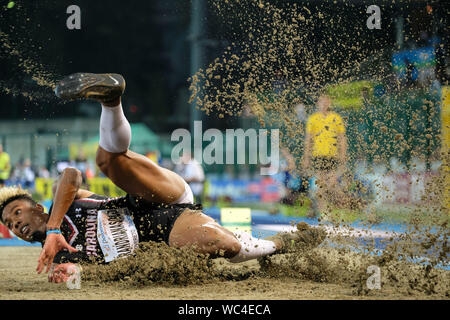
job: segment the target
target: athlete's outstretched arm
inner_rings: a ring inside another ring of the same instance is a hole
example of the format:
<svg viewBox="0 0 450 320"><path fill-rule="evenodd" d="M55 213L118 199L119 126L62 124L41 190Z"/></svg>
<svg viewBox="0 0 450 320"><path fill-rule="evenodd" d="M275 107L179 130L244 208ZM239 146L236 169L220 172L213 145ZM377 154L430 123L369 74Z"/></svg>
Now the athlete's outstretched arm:
<svg viewBox="0 0 450 320"><path fill-rule="evenodd" d="M56 189L54 193L53 206L52 212L47 224L47 229L56 228L60 227L65 214L71 205L75 198L79 190L82 183L82 174L77 168L68 168L64 169L56 185Z"/></svg>
<svg viewBox="0 0 450 320"><path fill-rule="evenodd" d="M83 189L79 188L75 197L75 199L80 199L87 198L94 194L93 192ZM56 195L57 186L58 186L60 180L56 180L53 185L52 188L52 194L55 195Z"/></svg>
<svg viewBox="0 0 450 320"><path fill-rule="evenodd" d="M59 229L65 214L74 200L78 192L82 182L82 176L80 171L74 168L66 168L61 175L56 187L51 215L47 223L47 230L55 229ZM60 233L49 233L46 238L45 243L38 261L37 272L41 273L46 265L47 267L46 273L48 272L55 256L61 249L67 249L71 252L76 252L77 250L70 246L65 239Z"/></svg>

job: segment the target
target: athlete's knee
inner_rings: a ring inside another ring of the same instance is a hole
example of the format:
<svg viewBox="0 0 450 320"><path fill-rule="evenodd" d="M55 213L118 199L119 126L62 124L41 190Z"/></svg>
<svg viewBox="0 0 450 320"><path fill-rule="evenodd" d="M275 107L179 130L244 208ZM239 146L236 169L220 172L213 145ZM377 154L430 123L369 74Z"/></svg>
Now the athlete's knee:
<svg viewBox="0 0 450 320"><path fill-rule="evenodd" d="M113 160L113 154L110 153L99 147L97 151L96 158L96 163L100 170L105 174L107 174L108 168L110 168Z"/></svg>
<svg viewBox="0 0 450 320"><path fill-rule="evenodd" d="M209 241L208 246L213 250L217 250L220 252L213 252L221 256L228 257L226 258L232 257L239 253L241 246L239 241L234 234L218 224L214 222L210 222L203 225L208 236L207 239Z"/></svg>
<svg viewBox="0 0 450 320"><path fill-rule="evenodd" d="M225 241L226 248L225 251L225 257L230 258L235 256L240 252L241 246L240 242L236 238L236 237L229 235Z"/></svg>
<svg viewBox="0 0 450 320"><path fill-rule="evenodd" d="M215 256L219 256L227 258L233 257L240 252L241 246L240 242L233 235L221 233L219 234L215 233L211 233L205 237L203 243L208 249L209 253Z"/></svg>

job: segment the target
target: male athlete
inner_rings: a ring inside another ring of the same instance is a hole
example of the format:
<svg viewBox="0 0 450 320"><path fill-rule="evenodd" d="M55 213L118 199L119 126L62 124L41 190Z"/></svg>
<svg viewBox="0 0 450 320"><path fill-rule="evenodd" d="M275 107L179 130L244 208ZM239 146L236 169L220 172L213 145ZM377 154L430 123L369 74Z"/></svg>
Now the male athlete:
<svg viewBox="0 0 450 320"><path fill-rule="evenodd" d="M246 233L232 233L201 212L201 205L194 205L192 192L187 183L175 173L159 166L147 158L129 150L131 135L130 125L124 115L121 104L121 97L125 89L125 82L122 76L117 74L98 74L78 73L66 77L57 84L55 94L64 100L91 99L101 102L100 138L96 161L101 171L119 187L126 192L127 196L116 198L109 198L81 189L82 177L80 171L71 167L64 170L53 189L54 195L53 204L48 215L44 212L44 208L33 200L28 192L16 187L0 189L0 219L17 236L29 242L38 241L44 245L38 261L37 272L48 271L53 267L49 275L49 282L66 282L74 262L82 261L108 262L131 254L141 241L163 241L172 247L192 246L199 252L215 257L222 256L233 262L240 262L284 251L294 242L307 245L317 245L324 239L323 231L303 225L296 232L279 234L270 240L257 239Z"/></svg>

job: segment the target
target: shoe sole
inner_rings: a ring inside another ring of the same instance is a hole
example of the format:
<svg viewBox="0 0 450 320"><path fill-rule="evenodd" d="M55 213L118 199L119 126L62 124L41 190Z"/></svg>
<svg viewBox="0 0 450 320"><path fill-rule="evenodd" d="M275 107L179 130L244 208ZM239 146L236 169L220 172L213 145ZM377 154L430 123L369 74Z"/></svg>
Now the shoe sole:
<svg viewBox="0 0 450 320"><path fill-rule="evenodd" d="M104 74L82 73L75 73L64 78L57 83L55 90L56 96L62 99L67 100L90 99L103 101L112 100L122 95L125 89L125 80L120 74Z"/></svg>

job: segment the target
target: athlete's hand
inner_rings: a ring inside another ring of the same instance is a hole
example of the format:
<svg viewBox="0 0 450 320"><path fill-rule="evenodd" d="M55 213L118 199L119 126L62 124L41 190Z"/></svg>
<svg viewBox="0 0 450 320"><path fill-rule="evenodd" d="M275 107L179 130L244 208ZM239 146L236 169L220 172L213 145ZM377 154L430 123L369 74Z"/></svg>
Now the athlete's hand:
<svg viewBox="0 0 450 320"><path fill-rule="evenodd" d="M66 282L68 281L70 277L78 272L80 272L79 268L74 264L72 263L66 263L64 264L59 264L55 265L53 264L49 273L48 274L48 281L53 283L57 283Z"/></svg>
<svg viewBox="0 0 450 320"><path fill-rule="evenodd" d="M66 249L72 253L79 251L69 245L62 234L55 233L51 233L47 235L44 246L42 250L38 261L38 265L36 271L40 274L43 270L46 265L47 267L46 272L49 272L51 266L55 256L60 250Z"/></svg>

